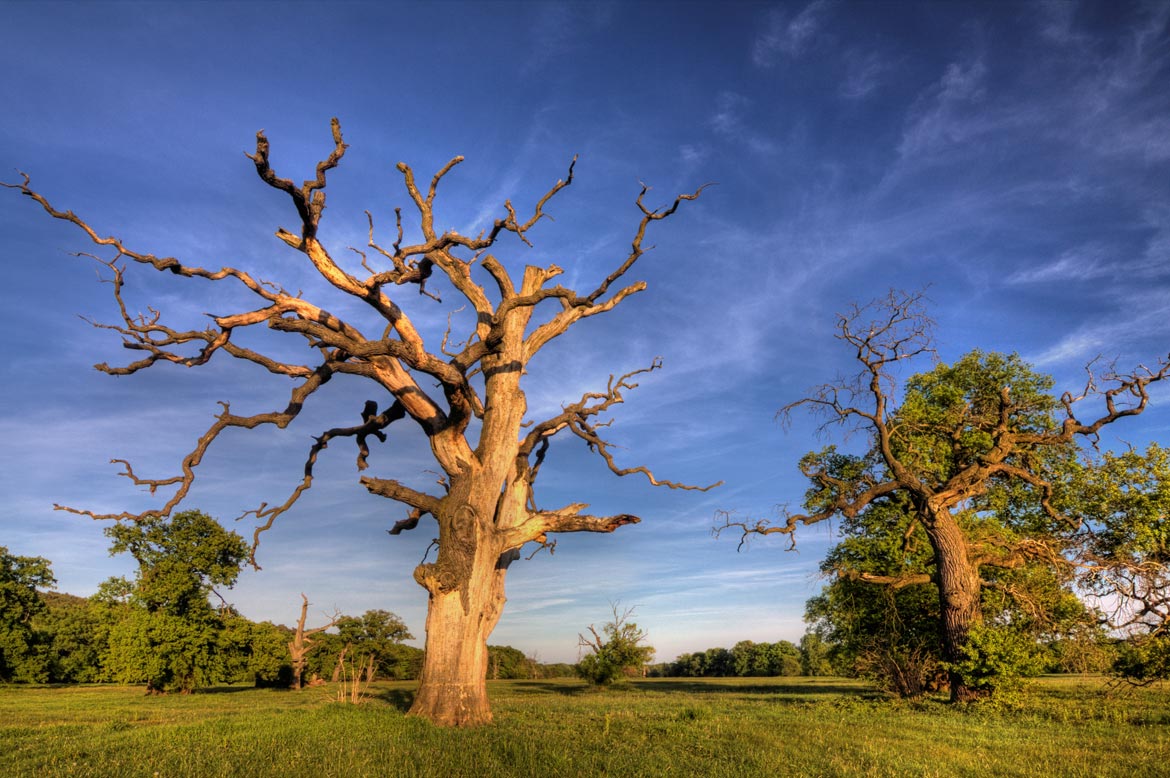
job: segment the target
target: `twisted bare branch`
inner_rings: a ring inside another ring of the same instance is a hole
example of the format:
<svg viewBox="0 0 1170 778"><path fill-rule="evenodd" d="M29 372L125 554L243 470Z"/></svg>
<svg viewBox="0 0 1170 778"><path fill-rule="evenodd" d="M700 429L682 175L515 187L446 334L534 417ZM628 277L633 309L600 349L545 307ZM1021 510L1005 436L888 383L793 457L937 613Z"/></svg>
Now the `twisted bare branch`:
<svg viewBox="0 0 1170 778"><path fill-rule="evenodd" d="M421 242L407 243L402 210L395 208L395 240L388 248L376 239L374 214L367 210L367 247L354 249L367 276L360 278L341 268L318 238L329 172L340 164L347 150L337 119L331 120L332 148L300 185L276 173L271 160L271 145L263 130L257 133L254 153L246 153L262 182L290 197L300 223L299 230L278 229L275 236L307 258L326 283L373 308L386 323L381 337L368 337L355 326L293 292L232 267L211 270L128 248L119 238L103 237L82 218L57 208L31 188L27 174L16 184L1 184L36 201L51 217L72 223L95 245L111 250L109 259L81 252L107 269L118 316L116 323L88 323L117 333L137 358L124 366L98 365L98 369L117 376L135 373L161 363L197 368L221 353L297 381L284 409L247 416L233 415L227 402L182 461L179 475L157 478L141 477L126 459L113 460L124 468L122 475L154 494L160 489L174 490L161 505L143 512L102 513L63 506L56 508L96 519L133 520L169 515L191 491L199 463L223 430L271 425L284 429L299 415L309 398L338 373L372 381L389 395L389 401L369 400L361 411L361 423L331 427L312 439L300 480L279 503L264 502L242 515L255 518L252 564L262 535L312 487L317 457L338 437L356 440L358 472L368 469L371 440L387 443L386 428L406 417L421 427L439 464L448 498L435 497L388 478L361 477L367 491L404 503L410 514L391 529L392 535L414 527L424 515L440 516L452 491L468 492L463 482L486 471L495 445L504 449L516 468L502 478L494 490L507 492L516 477L518 500L528 495L526 516L501 522L500 531L526 536L520 543L557 532L609 532L639 519L630 515L588 516L580 505L549 512L537 510L530 488L545 458L551 436L566 428L586 442L618 476L642 473L653 485L706 491L716 485L700 487L659 479L646 467L620 468L600 430L609 424L598 417L624 400L623 391L637 387L631 379L660 365L611 378L605 392L589 394L520 438L522 412L511 411L528 359L579 319L605 313L645 287L643 281L617 286L643 254L647 225L673 215L683 201L695 200L707 185L653 210L644 203L649 188L643 186L634 203L642 213L628 254L588 296L550 282L564 272L555 265L525 268L520 284L489 251L506 232L531 246L529 231L545 218L550 200L573 182L576 156L564 176L543 193L525 219L508 198L491 228L474 237L435 230L437 189L463 158L455 156L434 174L424 192L406 163L397 166L420 221ZM260 300L250 308L212 315L204 328L173 327L156 308L136 315L125 300L126 268L131 262L183 277L217 281L234 278ZM429 350L408 316L386 294L387 289L416 283L421 294L440 301L439 293L426 288L435 278L448 280L475 310L475 326L459 346L450 346L450 324L437 353ZM236 332L252 326L294 335L310 347L316 365L289 362L232 342ZM532 311L544 301L556 301L561 311L529 332ZM488 272L500 296L496 304L471 276L476 261ZM473 449L465 434L473 417L482 419L480 445ZM436 380L442 395L433 397L418 384L422 374ZM505 444L484 438L506 430ZM483 376L484 398L471 382ZM486 507L459 516L492 515Z"/></svg>
<svg viewBox="0 0 1170 778"><path fill-rule="evenodd" d="M652 485L684 490L707 491L721 485L722 481L705 486L690 485L659 479L647 468L643 466L624 468L618 466L610 450L611 445L600 436L598 430L610 423L596 420L599 415L607 411L613 406L624 402L624 391L636 389L638 385L630 380L636 376L650 373L662 367L661 358L656 358L649 367L634 370L619 377L610 376L605 393L585 393L581 400L564 407L561 413L545 421L535 425L524 439L519 450L519 455L526 458L539 446L543 446L530 472L533 479L544 457L548 439L566 428L586 442L590 449L600 455L614 474L624 476L639 473L643 474Z"/></svg>

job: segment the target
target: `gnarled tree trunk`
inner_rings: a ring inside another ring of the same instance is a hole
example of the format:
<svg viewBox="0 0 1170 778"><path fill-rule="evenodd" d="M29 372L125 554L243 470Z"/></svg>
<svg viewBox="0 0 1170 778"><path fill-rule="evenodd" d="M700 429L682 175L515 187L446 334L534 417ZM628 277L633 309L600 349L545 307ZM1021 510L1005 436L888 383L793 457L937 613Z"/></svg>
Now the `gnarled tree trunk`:
<svg viewBox="0 0 1170 778"><path fill-rule="evenodd" d="M981 581L978 567L970 557L966 540L955 518L947 511L936 513L925 526L934 554L940 606L940 624L944 662L955 663L961 659L971 628L982 621L981 600ZM980 695L964 683L961 675L955 669L948 669L948 678L951 702L971 701Z"/></svg>
<svg viewBox="0 0 1170 778"><path fill-rule="evenodd" d="M502 612L505 601L504 578L511 555L492 554L489 549L477 554L465 580L453 591L444 591L433 583L429 587L429 597L426 627L426 647L419 689L409 713L444 726L473 726L492 722L492 716L486 690L486 676L488 660L487 641Z"/></svg>
<svg viewBox="0 0 1170 778"><path fill-rule="evenodd" d="M487 640L501 616L505 602L504 581L509 564L518 557L516 537L507 534L530 516L525 502L530 491L527 463L517 466L521 425L527 405L515 363L506 359L528 319L519 316L502 343L503 356L484 359L489 405L485 410L480 449L465 470L452 477L448 493L433 514L439 525L440 541L436 563L417 566L414 579L429 592L425 652L419 689L409 713L445 726L473 726L492 722L486 687L488 660ZM437 447L444 445L441 439L432 442Z"/></svg>

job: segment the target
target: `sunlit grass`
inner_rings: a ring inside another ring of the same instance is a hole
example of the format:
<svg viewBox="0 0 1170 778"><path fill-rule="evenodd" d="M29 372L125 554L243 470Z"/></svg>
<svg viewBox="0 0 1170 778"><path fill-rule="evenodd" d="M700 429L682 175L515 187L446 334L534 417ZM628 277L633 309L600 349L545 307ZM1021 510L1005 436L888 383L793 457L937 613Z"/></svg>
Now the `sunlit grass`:
<svg viewBox="0 0 1170 778"><path fill-rule="evenodd" d="M494 726L468 731L441 730L402 715L412 695L412 683L375 683L369 700L359 706L335 703L335 691L327 687L294 692L236 688L187 696L147 697L137 687L0 688L0 773L12 776L284 776L301 773L323 776L789 776L1165 776L1170 759L1170 690L1143 690L1121 697L1104 697L1100 679L1043 679L1015 707L956 710L937 700L907 702L887 699L856 682L837 679L652 679L597 693L574 681L493 682L489 685L496 717Z"/></svg>

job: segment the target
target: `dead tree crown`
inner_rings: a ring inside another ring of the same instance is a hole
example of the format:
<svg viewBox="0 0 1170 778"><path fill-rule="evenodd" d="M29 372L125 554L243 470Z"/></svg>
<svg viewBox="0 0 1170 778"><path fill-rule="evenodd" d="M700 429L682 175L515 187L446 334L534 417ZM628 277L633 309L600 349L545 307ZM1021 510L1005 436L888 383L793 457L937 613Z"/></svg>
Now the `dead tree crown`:
<svg viewBox="0 0 1170 778"><path fill-rule="evenodd" d="M507 529L506 546L516 548L530 541L545 543L548 532L610 531L640 519L630 515L590 516L579 502L554 510L540 510L531 491L553 436L565 430L583 440L619 476L641 473L653 484L679 489L710 489L658 479L646 467L620 467L601 431L606 413L637 385L632 379L661 367L660 361L610 380L604 390L586 394L550 418L522 423L503 396L513 391L530 358L579 320L608 312L647 286L641 281L627 282L624 277L648 249L643 244L649 225L672 216L683 202L697 200L704 186L657 209L644 203L649 189L644 184L634 201L641 214L626 255L595 289L582 293L551 282L564 272L559 266L526 266L518 282L491 251L508 232L531 247L527 233L541 221L551 200L574 181L575 156L566 175L544 193L524 220L509 199L491 226L473 237L435 229L435 201L439 184L464 158L454 156L421 189L410 165L396 165L419 220L420 241L406 244L402 209L396 208L395 240L387 247L376 235L374 216L367 210L368 242L362 249L355 248L364 276L345 269L317 237L326 199L327 173L340 164L347 150L337 119L332 119L333 150L300 185L275 173L269 161L270 144L263 131L257 132L255 152L248 155L262 181L289 196L300 223L295 230L278 229L275 236L307 258L324 280L377 313L385 328L373 336L288 289L231 266L209 269L135 250L116 237L104 237L74 212L58 210L22 176L23 182L2 184L36 201L50 216L75 224L95 246L112 252L110 259L82 252L108 269L121 322L93 325L120 333L124 347L142 356L123 366L95 365L110 375L129 375L163 362L196 368L222 353L297 382L282 408L251 415L236 415L228 402L182 460L180 474L165 478L142 478L126 460L116 460L126 478L152 492L170 486L174 491L161 506L142 512L100 513L57 504L57 509L104 520L130 520L169 515L191 491L198 465L221 433L231 428L287 427L321 387L337 374L362 376L386 391L387 401L366 401L358 423L326 429L310 445L301 481L278 503L263 502L243 515L259 520L253 536L252 564L261 535L312 486L314 466L320 453L336 438L352 438L357 443L357 469L367 470L371 438L385 443L390 425L408 418L421 428L443 473L443 494L428 494L394 479L362 476L365 489L407 505L410 513L392 528L392 535L414 527L423 516L435 514L456 479L481 467L512 420L519 429L505 453L513 460L503 490L519 486L527 491L527 519ZM255 307L211 316L206 328L183 330L168 325L159 309L132 315L123 297L127 267L136 264L181 277L241 285L251 294ZM475 314L475 324L460 346L452 346L450 324L438 350L427 346L408 314L390 295L400 287L415 286L420 295L439 301L431 282L444 277ZM235 343L234 334L258 326L303 337L314 359L302 363L288 362ZM558 309L537 326L528 327L533 310L546 301ZM473 419L478 420L478 443L466 435ZM486 286L472 276L476 264L486 272Z"/></svg>

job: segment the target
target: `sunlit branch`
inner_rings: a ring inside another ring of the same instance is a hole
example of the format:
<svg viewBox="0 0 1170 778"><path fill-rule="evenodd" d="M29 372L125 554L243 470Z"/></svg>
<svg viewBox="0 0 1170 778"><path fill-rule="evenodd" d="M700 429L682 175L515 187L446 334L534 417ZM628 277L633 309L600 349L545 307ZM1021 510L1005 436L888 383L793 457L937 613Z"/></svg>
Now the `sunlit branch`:
<svg viewBox="0 0 1170 778"><path fill-rule="evenodd" d="M697 486L659 479L645 466L626 468L618 466L610 450L610 444L600 436L598 429L607 426L609 422L598 422L595 417L609 410L613 406L624 402L623 391L637 388L638 384L631 382L632 377L662 368L661 359L656 359L649 367L636 370L616 378L611 375L605 393L587 393L577 402L564 407L560 414L534 426L522 443L519 452L520 456L527 457L541 444L542 448L534 467L530 471L533 479L544 457L547 439L564 429L568 429L587 443L589 447L603 458L611 472L619 476L641 473L655 486L663 486L673 489L707 491L721 485L722 481L705 486Z"/></svg>

